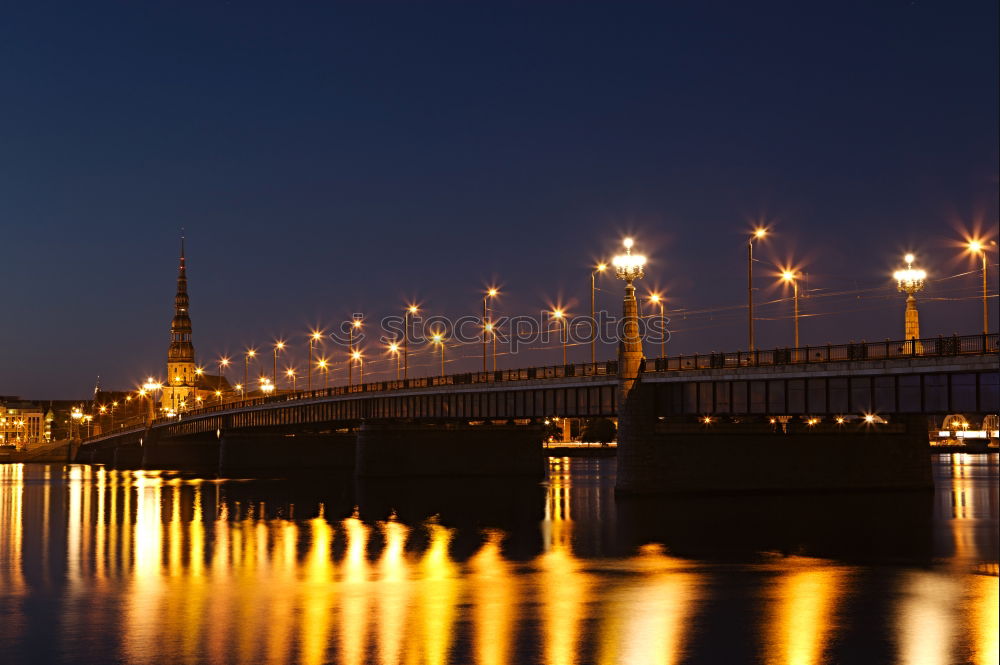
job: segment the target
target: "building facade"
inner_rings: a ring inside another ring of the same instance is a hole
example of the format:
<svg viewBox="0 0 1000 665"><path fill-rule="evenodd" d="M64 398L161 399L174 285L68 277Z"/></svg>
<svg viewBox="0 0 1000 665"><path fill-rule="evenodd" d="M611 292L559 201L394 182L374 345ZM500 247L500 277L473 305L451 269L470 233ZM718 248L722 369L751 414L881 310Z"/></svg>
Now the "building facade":
<svg viewBox="0 0 1000 665"><path fill-rule="evenodd" d="M46 410L42 407L26 402L0 402L0 445L12 445L22 450L35 446L48 440L50 429L47 425L46 418Z"/></svg>

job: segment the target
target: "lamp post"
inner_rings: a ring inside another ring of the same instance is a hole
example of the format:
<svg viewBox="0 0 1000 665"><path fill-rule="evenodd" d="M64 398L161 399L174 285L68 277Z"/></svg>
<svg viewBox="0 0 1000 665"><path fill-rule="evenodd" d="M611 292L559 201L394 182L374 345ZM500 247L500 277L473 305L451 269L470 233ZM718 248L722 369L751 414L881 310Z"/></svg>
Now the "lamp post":
<svg viewBox="0 0 1000 665"><path fill-rule="evenodd" d="M314 344L322 339L322 332L315 330L311 332L309 339L309 354L307 366L307 390L312 390L312 378L313 356Z"/></svg>
<svg viewBox="0 0 1000 665"><path fill-rule="evenodd" d="M149 402L148 409L148 422L152 422L154 415L153 399L156 391L162 389L162 384L154 380L153 377L148 377L147 381L143 384L142 388L146 395Z"/></svg>
<svg viewBox="0 0 1000 665"><path fill-rule="evenodd" d="M419 310L416 305L409 305L404 313L404 325L403 348L403 377L404 379L408 378L408 339L410 335L409 320L409 316L416 314Z"/></svg>
<svg viewBox="0 0 1000 665"><path fill-rule="evenodd" d="M781 280L792 285L793 289L794 315L793 313L794 327L794 343L793 348L798 349L800 345L799 342L799 292L797 275L794 271L788 270L782 271Z"/></svg>
<svg viewBox="0 0 1000 665"><path fill-rule="evenodd" d="M487 334L492 328L491 316L488 309L488 300L497 296L499 292L496 287L490 287L485 293L483 297L483 313L482 324L483 328L482 339L483 372L486 372L488 368L487 361L487 351L488 341ZM495 348L495 335L494 337L494 350ZM495 352L494 354L494 363L495 361Z"/></svg>
<svg viewBox="0 0 1000 665"><path fill-rule="evenodd" d="M355 352L354 343L354 335L356 330L360 330L363 321L359 318L355 317L350 321L349 332L350 337L349 346L349 355L352 360ZM348 384L349 386L353 385L352 372L353 363L348 361Z"/></svg>
<svg viewBox="0 0 1000 665"><path fill-rule="evenodd" d="M753 245L755 240L763 239L767 233L767 229L762 227L756 229L749 237L747 242L748 254L748 351L755 351L755 337L753 307Z"/></svg>
<svg viewBox="0 0 1000 665"><path fill-rule="evenodd" d="M665 299L657 293L653 293L648 298L649 302L659 306L660 332L660 358L665 357L665 346L666 336L664 302Z"/></svg>
<svg viewBox="0 0 1000 665"><path fill-rule="evenodd" d="M77 426L77 434L76 439L82 438L79 426L80 421L83 417L82 410L78 407L73 406L70 413L71 419L70 423L71 425L70 440L74 439L73 433L72 431L74 422Z"/></svg>
<svg viewBox="0 0 1000 665"><path fill-rule="evenodd" d="M596 343L598 335L598 331L596 317L596 277L598 273L603 273L607 267L606 263L600 262L591 273L591 289L590 308L592 332L591 347L591 360L592 364L596 363Z"/></svg>
<svg viewBox="0 0 1000 665"><path fill-rule="evenodd" d="M234 389L240 393L240 399L243 400L245 399L245 384L239 383L234 386Z"/></svg>
<svg viewBox="0 0 1000 665"><path fill-rule="evenodd" d="M969 251L974 255L978 255L981 257L982 271L982 304L983 326L983 335L989 334L988 294L987 267L988 269L987 252L986 242L978 240L970 240L967 245ZM997 242L993 241L990 244L995 246Z"/></svg>
<svg viewBox="0 0 1000 665"><path fill-rule="evenodd" d="M293 393L296 391L296 380L297 376L294 368L290 368L285 371L286 378L290 380L291 384L291 389Z"/></svg>
<svg viewBox="0 0 1000 665"><path fill-rule="evenodd" d="M230 365L230 359L227 357L221 357L218 362L219 368L219 379L217 391L220 395L223 389L224 375L225 369ZM220 401L221 403L221 396Z"/></svg>
<svg viewBox="0 0 1000 665"><path fill-rule="evenodd" d="M615 256L612 262L617 277L626 283L623 305L623 338L619 353L619 376L623 395L628 395L633 387L641 365L643 355L638 323L638 310L633 282L644 277L645 256L632 254L633 240L627 237L624 242L627 254Z"/></svg>
<svg viewBox="0 0 1000 665"><path fill-rule="evenodd" d="M445 375L445 352L444 335L441 333L434 333L432 336L433 343L440 346L440 375L443 379Z"/></svg>
<svg viewBox="0 0 1000 665"><path fill-rule="evenodd" d="M245 360L244 375L243 384L245 387L248 383L248 371L249 363L250 359L256 357L256 349L248 349L245 354Z"/></svg>
<svg viewBox="0 0 1000 665"><path fill-rule="evenodd" d="M325 389L329 387L329 363L325 358L321 358L317 363L317 367L324 373L324 387Z"/></svg>
<svg viewBox="0 0 1000 665"><path fill-rule="evenodd" d="M894 276L897 282L898 291L907 293L904 327L905 339L911 342L911 353L921 354L923 350L919 341L920 337L918 313L914 294L924 288L927 273L923 270L914 269L912 264L915 259L914 254L907 254L904 258L908 268L895 271Z"/></svg>
<svg viewBox="0 0 1000 665"><path fill-rule="evenodd" d="M279 340L275 342L273 350L273 360L272 381L273 385L277 386L277 357L279 352L284 350L285 344L283 340Z"/></svg>
<svg viewBox="0 0 1000 665"><path fill-rule="evenodd" d="M364 360L363 355L360 350L353 350L351 357L352 361L358 363L360 371L359 384L360 385L364 383Z"/></svg>
<svg viewBox="0 0 1000 665"><path fill-rule="evenodd" d="M397 381L400 379L400 348L399 343L393 342L388 345L388 350L390 354L395 356L395 377Z"/></svg>
<svg viewBox="0 0 1000 665"><path fill-rule="evenodd" d="M562 349L562 363L565 367L567 363L567 344L566 325L567 325L565 312L560 308L552 310L552 317L561 323L561 328L560 333Z"/></svg>

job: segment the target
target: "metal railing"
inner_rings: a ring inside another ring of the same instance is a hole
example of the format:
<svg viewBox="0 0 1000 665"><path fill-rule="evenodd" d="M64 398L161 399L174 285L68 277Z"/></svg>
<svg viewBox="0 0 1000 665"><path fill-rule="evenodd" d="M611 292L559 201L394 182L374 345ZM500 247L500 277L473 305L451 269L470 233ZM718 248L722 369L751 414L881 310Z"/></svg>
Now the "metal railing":
<svg viewBox="0 0 1000 665"><path fill-rule="evenodd" d="M979 355L1000 352L1000 333L903 340L887 340L880 342L855 342L835 345L831 344L793 348L779 348L764 350L728 352L674 356L646 360L643 372L653 372L777 366L872 360L904 359L915 357L935 357L965 355Z"/></svg>
<svg viewBox="0 0 1000 665"><path fill-rule="evenodd" d="M865 342L792 348L672 356L644 360L642 371L646 373L694 370L777 366L856 361L987 354L1000 352L1000 333L875 342ZM602 362L536 367L370 382L348 386L338 386L308 391L284 392L268 396L232 399L186 411L175 417L162 417L152 420L152 425L182 421L186 419L269 404L286 403L350 395L370 395L394 391L457 385L499 384L539 379L552 379L578 377L616 377L619 363L613 360ZM142 430L148 425L144 421L141 425L89 437L83 440L104 438Z"/></svg>

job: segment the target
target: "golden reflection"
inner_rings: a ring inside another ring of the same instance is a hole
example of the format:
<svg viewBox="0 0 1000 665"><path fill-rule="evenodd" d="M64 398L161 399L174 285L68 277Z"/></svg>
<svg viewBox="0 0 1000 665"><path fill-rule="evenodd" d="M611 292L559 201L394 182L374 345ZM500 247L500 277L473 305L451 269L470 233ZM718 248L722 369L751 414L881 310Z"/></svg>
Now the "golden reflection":
<svg viewBox="0 0 1000 665"><path fill-rule="evenodd" d="M380 525L385 545L378 565L379 577L378 591L376 595L377 637L377 650L379 661L382 665L393 665L401 660L406 625L410 572L404 549L408 533L406 526L392 519Z"/></svg>
<svg viewBox="0 0 1000 665"><path fill-rule="evenodd" d="M827 662L824 655L836 627L838 606L849 580L849 573L843 568L826 563L791 558L782 562L782 569L773 589L772 610L767 620L765 654L766 662L771 665L814 665Z"/></svg>
<svg viewBox="0 0 1000 665"><path fill-rule="evenodd" d="M971 581L971 597L969 601L968 619L965 624L972 634L971 661L975 665L1000 665L1000 580L996 576L974 575Z"/></svg>
<svg viewBox="0 0 1000 665"><path fill-rule="evenodd" d="M341 525L346 538L346 550L342 566L340 597L341 620L340 629L340 658L338 662L348 665L360 665L364 661L366 653L367 625L367 607L370 590L367 585L369 571L366 556L369 529L355 516L342 521Z"/></svg>
<svg viewBox="0 0 1000 665"><path fill-rule="evenodd" d="M901 581L902 597L897 606L896 619L897 641L900 662L906 665L946 665L954 662L954 643L958 632L966 628L958 625L955 610L959 603L962 589L960 584L954 577L944 573L928 571L916 571L905 574Z"/></svg>
<svg viewBox="0 0 1000 665"><path fill-rule="evenodd" d="M20 464L14 465L0 465L0 614L4 618L0 623L0 642L8 643L22 633L25 625L25 618L20 612L23 597L27 592L23 568L24 544L24 466Z"/></svg>
<svg viewBox="0 0 1000 665"><path fill-rule="evenodd" d="M453 628L460 585L456 567L449 557L449 546L453 535L453 531L433 521L426 525L430 538L430 542L420 562L418 570L419 578L415 599L418 622L409 627L408 635L415 635L419 638L410 641L409 660L430 665L442 665L449 662L449 652L452 644Z"/></svg>
<svg viewBox="0 0 1000 665"><path fill-rule="evenodd" d="M651 665L674 665L684 660L689 628L703 581L701 574L690 570L691 564L665 555L661 546L651 545L642 548L640 555L629 561L629 569L639 573L637 577L629 578L611 594L606 606L601 626L598 664L605 665L621 663L641 663Z"/></svg>
<svg viewBox="0 0 1000 665"><path fill-rule="evenodd" d="M331 560L331 547L333 540L333 530L321 514L308 522L311 539L311 546L304 563L302 596L303 618L299 639L302 662L308 665L317 665L328 661L326 656L332 611L335 599L334 572Z"/></svg>
<svg viewBox="0 0 1000 665"><path fill-rule="evenodd" d="M473 591L475 636L474 642L476 662L482 665L504 665L511 661L510 654L518 605L519 585L511 565L502 556L500 548L504 533L494 530L488 532L486 540L477 553L470 561L471 571L470 586Z"/></svg>
<svg viewBox="0 0 1000 665"><path fill-rule="evenodd" d="M136 510L134 529L134 555L131 584L126 597L125 621L127 628L127 634L122 646L129 662L142 662L158 651L162 645L159 632L165 605L164 595L167 590L162 573L163 538L161 513L162 481L158 474L151 472L136 472L135 477Z"/></svg>

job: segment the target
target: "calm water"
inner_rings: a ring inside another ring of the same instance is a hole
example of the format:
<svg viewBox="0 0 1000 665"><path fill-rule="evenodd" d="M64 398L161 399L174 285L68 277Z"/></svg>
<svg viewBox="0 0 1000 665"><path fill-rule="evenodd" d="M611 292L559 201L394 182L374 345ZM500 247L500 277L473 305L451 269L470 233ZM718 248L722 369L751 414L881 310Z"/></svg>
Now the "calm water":
<svg viewBox="0 0 1000 665"><path fill-rule="evenodd" d="M444 663L645 664L998 663L998 457L955 455L936 458L934 493L680 498L652 501L615 501L613 460L551 460L549 482L435 482L359 484L336 478L260 481L220 481L149 472L117 472L83 466L0 466L0 663Z"/></svg>

